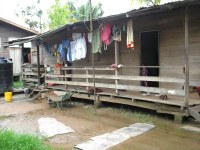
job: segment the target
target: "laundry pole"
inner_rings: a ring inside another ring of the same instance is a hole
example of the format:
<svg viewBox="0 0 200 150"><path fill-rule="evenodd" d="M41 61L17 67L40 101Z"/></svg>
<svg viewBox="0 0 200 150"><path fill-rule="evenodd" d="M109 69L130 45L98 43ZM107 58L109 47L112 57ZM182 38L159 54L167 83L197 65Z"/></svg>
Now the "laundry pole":
<svg viewBox="0 0 200 150"><path fill-rule="evenodd" d="M96 102L97 104L96 99L96 95L95 88L96 90L95 85L95 68L94 57L94 53L92 53L92 64L93 78L93 85L94 97L95 111L95 115L96 113ZM93 27L92 16L92 1L90 0L90 33L94 32L93 31Z"/></svg>

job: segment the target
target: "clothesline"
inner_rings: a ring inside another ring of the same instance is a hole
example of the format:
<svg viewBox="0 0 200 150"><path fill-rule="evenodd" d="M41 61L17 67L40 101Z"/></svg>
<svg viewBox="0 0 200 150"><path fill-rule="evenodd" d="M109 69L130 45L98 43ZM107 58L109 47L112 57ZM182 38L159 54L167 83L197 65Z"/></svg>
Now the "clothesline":
<svg viewBox="0 0 200 150"><path fill-rule="evenodd" d="M121 39L121 29L114 25L112 31L109 23L105 23L103 24L92 32L87 34L77 33L72 33L72 37L73 41L67 40L69 39L62 40L62 42L58 45L54 45L46 43L43 44L45 49L48 53L49 55L53 56L57 56L57 60L58 62L65 61L65 60L67 56L67 61L71 62L85 58L87 53L87 42L91 43L92 47L91 52L94 53L102 53L102 45L104 48L104 50L107 50L107 46L111 44L113 40L117 40L120 41ZM131 19L127 23L127 48L131 48L134 49L134 43L133 24ZM123 31L125 27L123 25Z"/></svg>

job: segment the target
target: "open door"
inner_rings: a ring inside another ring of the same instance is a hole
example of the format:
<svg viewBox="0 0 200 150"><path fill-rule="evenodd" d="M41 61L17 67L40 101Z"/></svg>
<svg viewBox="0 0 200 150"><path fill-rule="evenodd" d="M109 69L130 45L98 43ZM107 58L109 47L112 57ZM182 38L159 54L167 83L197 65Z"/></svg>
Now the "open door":
<svg viewBox="0 0 200 150"><path fill-rule="evenodd" d="M23 48L23 58L24 62L22 63L31 63L31 59L30 56L31 58L30 52L31 52L30 48Z"/></svg>
<svg viewBox="0 0 200 150"><path fill-rule="evenodd" d="M158 31L152 31L150 32L142 32L141 35L141 65L148 66L159 66L159 60L158 45L159 41L158 40ZM148 72L148 76L159 76L159 68L147 68ZM159 83L157 82L149 82L148 86L153 87L158 87L159 85Z"/></svg>

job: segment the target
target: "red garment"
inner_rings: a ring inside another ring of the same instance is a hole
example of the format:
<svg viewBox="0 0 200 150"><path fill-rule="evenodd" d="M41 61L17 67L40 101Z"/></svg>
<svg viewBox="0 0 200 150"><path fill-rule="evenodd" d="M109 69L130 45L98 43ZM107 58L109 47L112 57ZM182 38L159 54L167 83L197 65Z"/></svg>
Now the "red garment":
<svg viewBox="0 0 200 150"><path fill-rule="evenodd" d="M28 56L28 60L30 64L31 62L31 53L29 51Z"/></svg>
<svg viewBox="0 0 200 150"><path fill-rule="evenodd" d="M100 33L101 41L105 43L107 45L111 44L110 43L110 38L111 30L110 25L111 24L107 23L104 25L103 26L101 29Z"/></svg>
<svg viewBox="0 0 200 150"><path fill-rule="evenodd" d="M200 96L200 87L197 87L197 91L199 96Z"/></svg>

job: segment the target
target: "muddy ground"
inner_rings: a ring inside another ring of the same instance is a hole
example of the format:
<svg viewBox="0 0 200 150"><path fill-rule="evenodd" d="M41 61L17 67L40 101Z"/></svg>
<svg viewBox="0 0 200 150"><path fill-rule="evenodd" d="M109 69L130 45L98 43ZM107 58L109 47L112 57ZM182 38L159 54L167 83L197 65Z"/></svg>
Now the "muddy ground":
<svg viewBox="0 0 200 150"><path fill-rule="evenodd" d="M107 106L106 107L98 108L96 114L92 105L80 103L74 103L73 107L68 107L61 110L56 108L52 108L47 104L46 100L37 100L34 102L24 102L2 103L0 105L0 128L8 128L13 130L17 132L29 133L39 135L39 130L37 120L42 117L50 117L54 118L68 126L69 126L77 132L62 135L58 135L51 138L47 140L47 143L52 145L56 149L61 148L65 150L71 150L75 144L79 144L85 141L94 136L110 132L137 122L144 122L156 124L156 128L148 132L136 137L134 137L110 149L117 150L199 150L200 142L200 133L197 133L181 129L182 125L175 124L173 121L158 117L154 115L144 114L128 110L121 109L113 107L112 108Z"/></svg>

